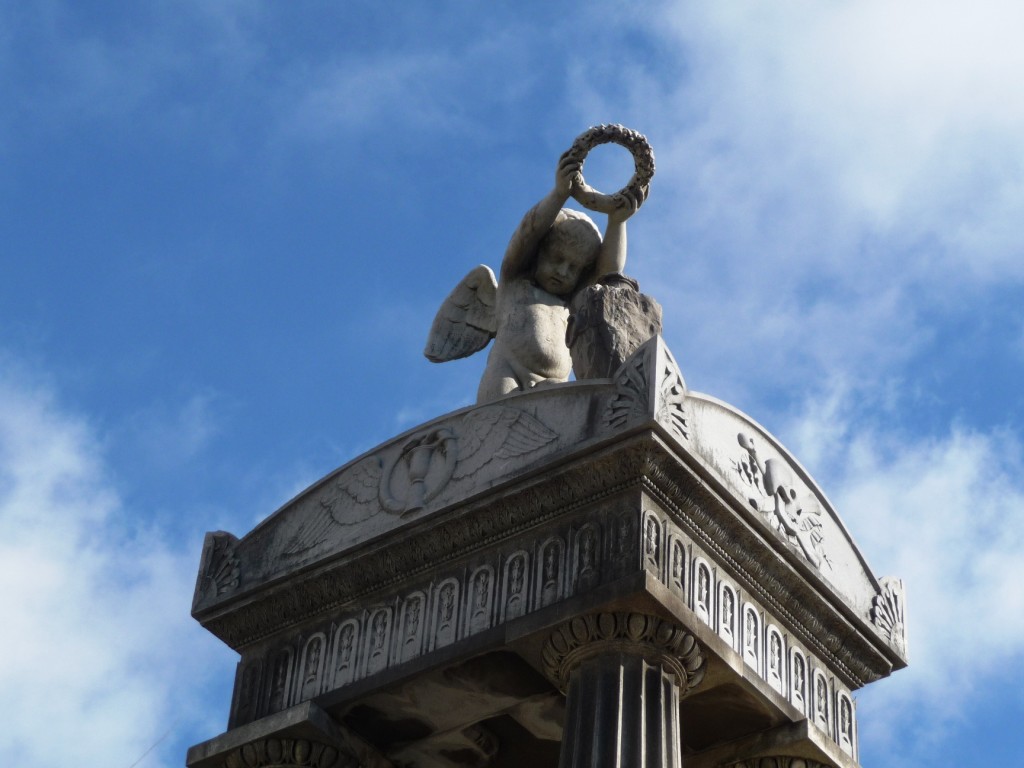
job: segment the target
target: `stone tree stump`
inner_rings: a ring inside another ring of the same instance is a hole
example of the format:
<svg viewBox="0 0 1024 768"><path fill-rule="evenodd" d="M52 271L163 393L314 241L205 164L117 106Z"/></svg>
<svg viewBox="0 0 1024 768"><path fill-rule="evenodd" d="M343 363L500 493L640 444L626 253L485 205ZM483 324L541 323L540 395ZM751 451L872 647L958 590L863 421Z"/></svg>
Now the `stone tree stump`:
<svg viewBox="0 0 1024 768"><path fill-rule="evenodd" d="M662 308L656 300L639 292L638 282L621 274L612 274L578 293L571 303L566 342L570 349L573 366L577 379L609 378L643 343L662 332Z"/></svg>

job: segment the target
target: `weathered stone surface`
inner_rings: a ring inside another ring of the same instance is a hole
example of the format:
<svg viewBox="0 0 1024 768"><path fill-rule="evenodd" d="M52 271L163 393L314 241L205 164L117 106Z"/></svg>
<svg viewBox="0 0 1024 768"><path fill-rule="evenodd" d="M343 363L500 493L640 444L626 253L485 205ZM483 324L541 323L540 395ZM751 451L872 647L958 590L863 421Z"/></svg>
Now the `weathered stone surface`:
<svg viewBox="0 0 1024 768"><path fill-rule="evenodd" d="M604 277L596 284L580 291L572 300L566 340L572 357L574 371L577 379L609 378L644 343L662 332L662 308L655 300L639 292L638 283L624 275L616 274Z"/></svg>
<svg viewBox="0 0 1024 768"><path fill-rule="evenodd" d="M524 764L555 766L563 733L565 697L543 675L568 660L589 660L575 645L590 640L586 616L648 616L604 638L628 655L668 673L677 689L682 751L688 767L783 755L833 766L856 766L855 690L903 665L903 596L898 582L876 580L823 493L795 460L762 426L723 403L688 391L671 354L658 336L647 342L610 377L546 387L441 417L379 446L319 482L240 539L222 532L207 535L193 615L241 654L229 720L233 735L314 702L384 762L426 768ZM714 750L793 723L806 723L808 736L734 752ZM690 640L677 665L658 656L658 643L678 637L662 627L679 627ZM698 666L704 673L700 686L686 690Z"/></svg>
<svg viewBox="0 0 1024 768"><path fill-rule="evenodd" d="M559 160L553 189L526 213L510 240L502 262L499 282L490 268L482 264L469 272L444 301L431 327L424 353L431 362L443 362L473 354L494 340L476 397L479 404L491 402L513 392L569 380L572 362L566 343L566 327L569 315L568 304L579 290L609 275L621 273L626 261L626 222L645 201L654 171L654 157L644 135L618 125L601 125L584 132ZM604 195L586 185L581 174L587 152L594 146L612 141L628 148L634 156L636 171L628 184L614 196ZM586 214L562 207L571 195L589 209L609 215L604 239Z"/></svg>

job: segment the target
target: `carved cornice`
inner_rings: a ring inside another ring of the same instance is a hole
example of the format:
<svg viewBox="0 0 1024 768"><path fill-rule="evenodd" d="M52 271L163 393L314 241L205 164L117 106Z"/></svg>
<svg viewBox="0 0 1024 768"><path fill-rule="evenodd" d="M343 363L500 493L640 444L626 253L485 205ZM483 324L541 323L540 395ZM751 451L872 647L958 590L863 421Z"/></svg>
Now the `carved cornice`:
<svg viewBox="0 0 1024 768"><path fill-rule="evenodd" d="M829 596L805 578L788 578L791 568L779 560L774 547L736 515L722 513L723 500L663 442L659 432L642 431L598 449L567 457L559 470L522 479L443 513L445 518L430 526L429 521L404 536L402 545L363 550L241 600L197 615L205 627L237 650L289 628L374 595L380 595L529 530L633 488L643 487L671 517L797 635L798 639L833 667L853 690L890 673L891 665L878 643L853 624Z"/></svg>
<svg viewBox="0 0 1024 768"><path fill-rule="evenodd" d="M718 511L723 502L706 488L681 475L677 467L655 461L644 481L645 487L664 509L706 548L713 557L734 572L746 588L789 625L800 639L830 663L854 690L891 672L891 664L825 600L809 581L803 578L779 578L786 566L769 567L777 562L774 554L767 552L760 537L732 516L723 515ZM836 621L826 624L822 617L835 617ZM867 658L877 659L878 665L866 663Z"/></svg>
<svg viewBox="0 0 1024 768"><path fill-rule="evenodd" d="M222 764L224 768L355 768L359 762L353 757L343 753L333 746L306 739L266 738L249 742L229 753Z"/></svg>
<svg viewBox="0 0 1024 768"><path fill-rule="evenodd" d="M636 439L609 452L588 455L586 463L574 465L556 474L519 483L515 490L462 509L442 523L419 533L408 533L400 545L360 553L342 562L335 562L302 578L294 577L286 587L269 588L240 605L228 605L195 614L205 627L236 650L318 615L388 589L558 517L592 505L639 484L651 461L648 443Z"/></svg>
<svg viewBox="0 0 1024 768"><path fill-rule="evenodd" d="M635 613L600 613L576 617L558 627L549 638L541 654L547 676L564 692L567 688L572 671L586 660L608 653L619 652L643 657L651 663L659 664L675 678L681 692L685 692L697 686L703 678L707 663L694 636L676 625L656 617Z"/></svg>

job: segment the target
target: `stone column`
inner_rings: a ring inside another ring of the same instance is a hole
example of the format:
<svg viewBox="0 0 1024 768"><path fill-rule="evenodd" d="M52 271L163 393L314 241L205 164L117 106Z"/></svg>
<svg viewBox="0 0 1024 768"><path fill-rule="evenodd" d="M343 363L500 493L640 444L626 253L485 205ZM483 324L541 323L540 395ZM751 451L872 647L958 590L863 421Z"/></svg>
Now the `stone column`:
<svg viewBox="0 0 1024 768"><path fill-rule="evenodd" d="M632 613L607 613L577 617L559 627L550 637L543 653L546 672L567 695L567 710L559 768L682 768L678 711L680 693L696 686L703 677L705 661L693 636L676 625L655 617Z"/></svg>

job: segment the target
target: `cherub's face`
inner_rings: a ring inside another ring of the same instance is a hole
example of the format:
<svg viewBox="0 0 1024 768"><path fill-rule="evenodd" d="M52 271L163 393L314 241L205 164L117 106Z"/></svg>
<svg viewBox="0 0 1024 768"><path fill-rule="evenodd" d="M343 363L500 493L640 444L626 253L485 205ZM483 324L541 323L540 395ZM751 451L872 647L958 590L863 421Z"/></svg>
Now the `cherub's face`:
<svg viewBox="0 0 1024 768"><path fill-rule="evenodd" d="M536 283L544 290L556 296L565 297L574 291L582 274L590 262L589 254L584 252L579 246L569 243L556 242L543 244L539 252L534 278Z"/></svg>

